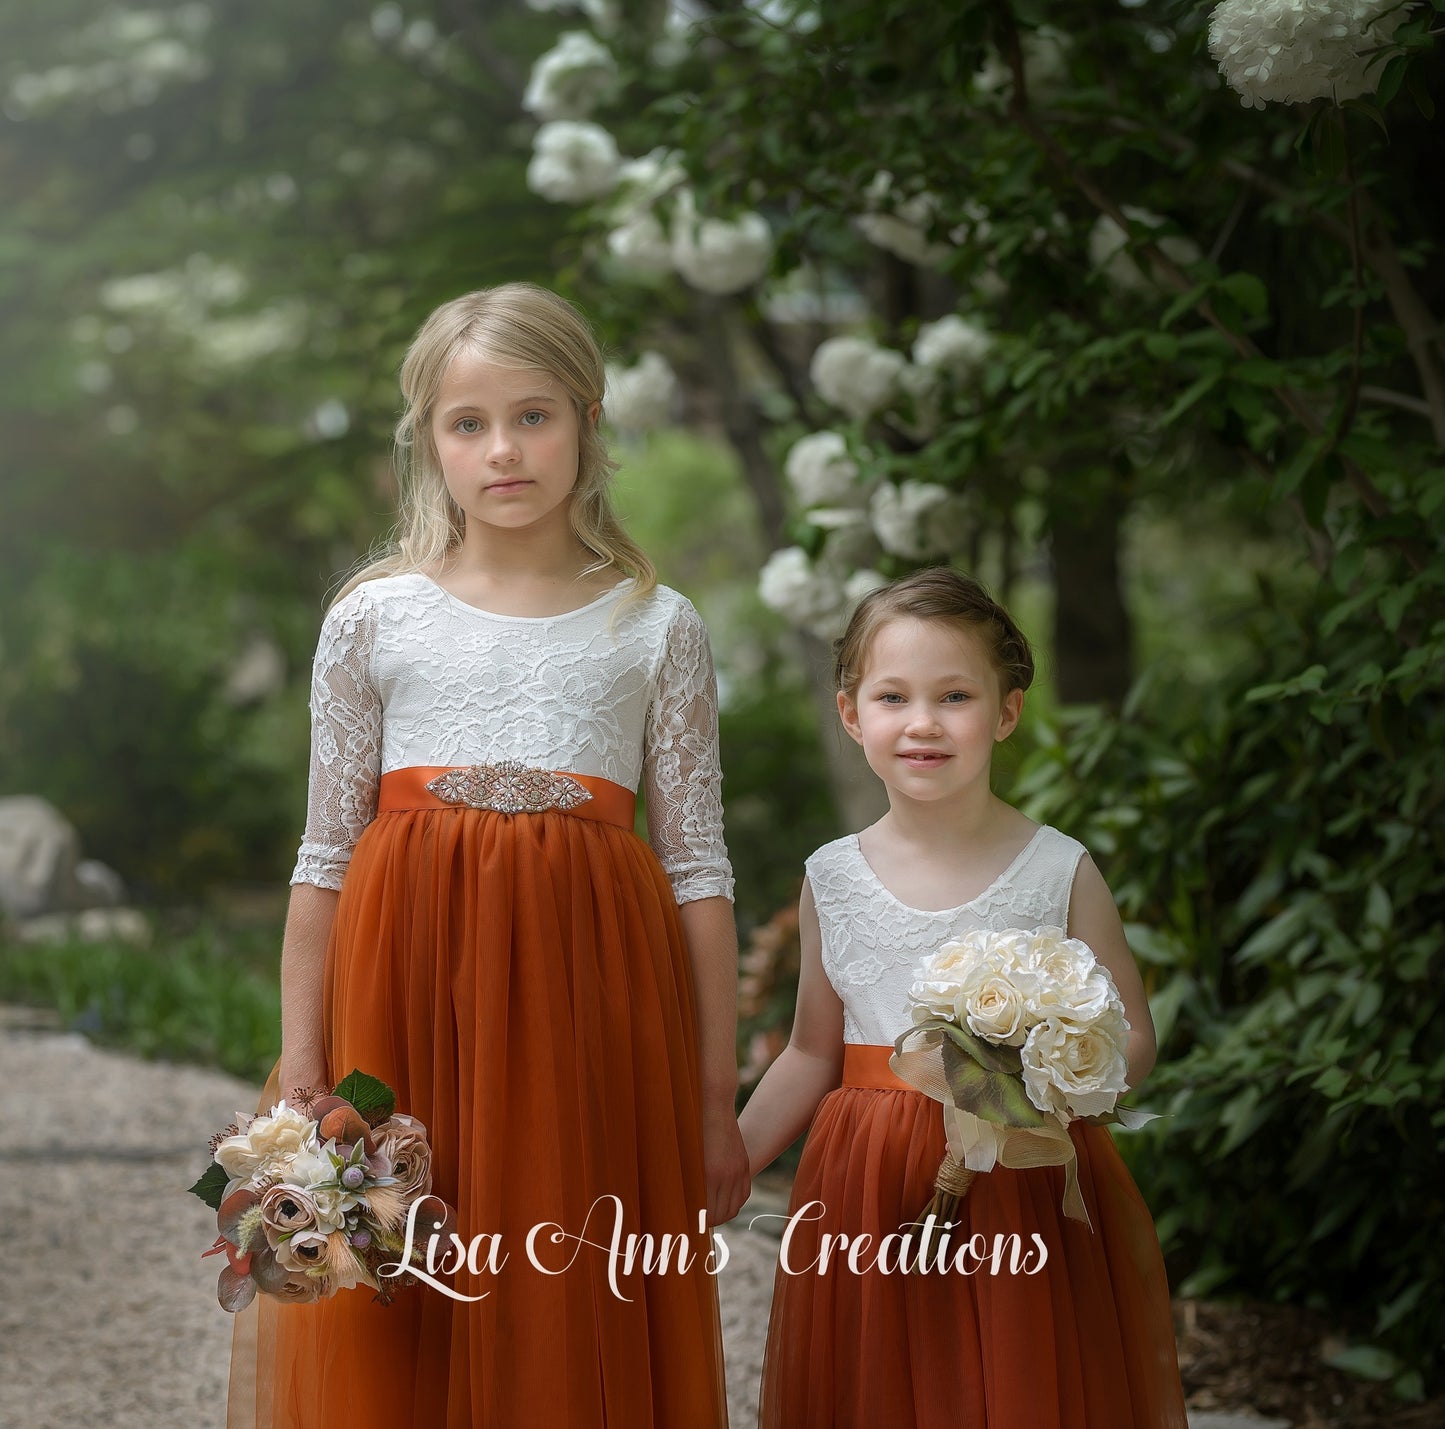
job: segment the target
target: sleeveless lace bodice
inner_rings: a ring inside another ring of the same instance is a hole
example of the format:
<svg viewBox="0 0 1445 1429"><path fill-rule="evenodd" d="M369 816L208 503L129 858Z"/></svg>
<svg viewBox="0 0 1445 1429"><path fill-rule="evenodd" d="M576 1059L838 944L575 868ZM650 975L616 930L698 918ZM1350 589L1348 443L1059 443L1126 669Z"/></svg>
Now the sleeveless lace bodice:
<svg viewBox="0 0 1445 1429"><path fill-rule="evenodd" d="M859 848L857 835L849 835L821 847L804 864L819 918L823 968L844 1004L844 1042L889 1045L912 1024L907 996L920 960L946 942L978 929L1034 928L1051 925L1067 928L1070 892L1084 845L1045 824L1004 873L972 901L949 910L925 911L903 904L882 885Z"/></svg>
<svg viewBox="0 0 1445 1429"><path fill-rule="evenodd" d="M356 839L375 816L380 775L407 766L448 766L508 760L606 778L635 792L644 781L650 841L680 903L711 896L732 897L733 881L723 835L715 672L705 626L690 601L661 584L646 600L622 610L610 629L614 608L634 583L626 579L587 606L554 616L524 617L485 612L462 601L419 572L366 581L331 607L323 623L314 663L311 690L312 743L306 829L291 880L339 890Z"/></svg>

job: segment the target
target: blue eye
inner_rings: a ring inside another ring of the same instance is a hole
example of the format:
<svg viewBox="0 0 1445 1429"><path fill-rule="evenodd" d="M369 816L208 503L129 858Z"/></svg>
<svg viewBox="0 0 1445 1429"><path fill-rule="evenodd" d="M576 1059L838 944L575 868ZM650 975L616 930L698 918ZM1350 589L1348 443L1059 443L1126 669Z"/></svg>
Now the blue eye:
<svg viewBox="0 0 1445 1429"><path fill-rule="evenodd" d="M879 695L878 697L881 702L890 702L896 700L902 701L903 697L899 694L892 692L886 692Z"/></svg>
<svg viewBox="0 0 1445 1429"><path fill-rule="evenodd" d="M457 430L467 434L472 434L476 431L480 430L480 422L475 417L465 417L458 420L455 426Z"/></svg>
<svg viewBox="0 0 1445 1429"><path fill-rule="evenodd" d="M523 421L528 425L536 426L541 424L547 419L547 414L538 410L533 410L523 414ZM536 417L540 419L538 422L527 422L527 418Z"/></svg>
<svg viewBox="0 0 1445 1429"><path fill-rule="evenodd" d="M944 697L947 702L961 702L970 698L968 692L960 691L953 691Z"/></svg>

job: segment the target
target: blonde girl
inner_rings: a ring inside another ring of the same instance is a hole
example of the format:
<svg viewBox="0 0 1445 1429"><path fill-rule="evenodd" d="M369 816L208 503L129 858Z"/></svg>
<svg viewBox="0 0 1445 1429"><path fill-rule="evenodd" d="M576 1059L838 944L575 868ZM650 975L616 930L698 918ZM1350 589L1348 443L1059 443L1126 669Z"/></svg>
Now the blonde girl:
<svg viewBox="0 0 1445 1429"><path fill-rule="evenodd" d="M578 310L548 290L518 283L467 294L438 308L419 330L401 368L401 519L394 549L349 581L323 621L313 672L310 792L282 953L282 1054L268 1092L329 1085L356 1066L384 1079L431 1134L433 1192L456 1208L459 1238L479 1252L451 1281L457 1296L414 1285L384 1307L362 1288L306 1305L260 1301L238 1323L229 1425L393 1429L726 1425L710 1225L730 1219L747 1193L746 1157L733 1114L736 945L720 801L715 674L706 632L692 604L663 584L611 511L612 466L598 430L605 377L596 341ZM651 1273L611 1263L613 1234L682 1240L690 1253ZM632 830L637 787L645 789L650 846Z"/></svg>
<svg viewBox="0 0 1445 1429"><path fill-rule="evenodd" d="M889 811L873 826L825 845L808 859L800 907L802 970L790 1044L762 1080L740 1118L754 1173L810 1128L792 1193L790 1232L776 1279L761 1395L763 1429L1186 1429L1166 1278L1150 1216L1104 1127L1071 1123L1081 1185L1093 1229L1062 1214L1062 1168L998 1169L975 1177L951 1234L951 1245L1018 1235L1022 1260L950 1261L951 1270L905 1273L876 1256L884 1236L908 1232L928 1201L946 1145L941 1107L888 1069L894 1039L911 1025L907 994L920 958L972 930L1060 926L1087 943L1112 972L1129 1018L1129 1082L1136 1087L1154 1063L1155 1043L1147 1000L1109 891L1083 846L1058 830L1037 824L991 793L993 749L1016 728L1034 669L1028 644L1012 619L976 582L946 568L911 575L863 598L837 648L838 711L887 791Z"/></svg>

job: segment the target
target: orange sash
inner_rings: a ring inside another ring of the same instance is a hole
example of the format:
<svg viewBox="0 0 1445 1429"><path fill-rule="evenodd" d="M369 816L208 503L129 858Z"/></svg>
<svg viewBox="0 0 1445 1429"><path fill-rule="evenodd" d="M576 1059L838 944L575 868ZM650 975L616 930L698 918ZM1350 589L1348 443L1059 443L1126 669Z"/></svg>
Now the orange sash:
<svg viewBox="0 0 1445 1429"><path fill-rule="evenodd" d="M888 1064L895 1048L891 1045L855 1044L849 1043L845 1045L842 1086L917 1092L918 1088L894 1073Z"/></svg>
<svg viewBox="0 0 1445 1429"><path fill-rule="evenodd" d="M464 808L468 805L443 799L425 787L427 782L459 766L410 766L381 775L378 796L378 813L407 809L433 809ZM634 828L636 798L633 792L614 782L601 777L567 771L552 771L563 774L586 788L593 798L572 808L560 811L574 816L608 822L630 831Z"/></svg>

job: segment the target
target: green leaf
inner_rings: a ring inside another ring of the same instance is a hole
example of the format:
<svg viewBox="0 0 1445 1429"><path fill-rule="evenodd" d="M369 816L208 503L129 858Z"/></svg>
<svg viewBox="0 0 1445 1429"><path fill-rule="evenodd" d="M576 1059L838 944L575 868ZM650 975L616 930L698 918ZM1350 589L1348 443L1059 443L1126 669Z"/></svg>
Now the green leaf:
<svg viewBox="0 0 1445 1429"><path fill-rule="evenodd" d="M1381 105L1387 105L1398 93L1410 63L1411 56L1403 54L1393 57L1384 67L1375 94L1377 102Z"/></svg>
<svg viewBox="0 0 1445 1429"><path fill-rule="evenodd" d="M1204 374L1195 380L1176 400L1160 420L1161 426L1169 426L1192 407L1213 388L1219 383L1223 374L1221 370L1214 370Z"/></svg>
<svg viewBox="0 0 1445 1429"><path fill-rule="evenodd" d="M188 1190L203 1200L214 1211L218 1211L230 1179L220 1164L212 1161L200 1178Z"/></svg>
<svg viewBox="0 0 1445 1429"><path fill-rule="evenodd" d="M1021 1068L1021 1055L1017 1048L998 1045L974 1034L970 1030L952 1022L940 1020L937 1024L949 1040L962 1052L986 1070L1011 1075L1018 1075Z"/></svg>
<svg viewBox="0 0 1445 1429"><path fill-rule="evenodd" d="M1254 318L1264 318L1268 312L1268 291L1263 281L1253 274L1245 272L1235 272L1219 280L1217 287L1234 300L1245 313Z"/></svg>
<svg viewBox="0 0 1445 1429"><path fill-rule="evenodd" d="M355 1069L335 1087L334 1094L348 1101L368 1124L374 1126L385 1120L394 1112L396 1105L395 1095L391 1088L376 1078Z"/></svg>
<svg viewBox="0 0 1445 1429"><path fill-rule="evenodd" d="M1018 1074L987 1071L969 1056L957 1050L952 1043L945 1043L943 1049L945 1071L953 1098L959 1107L993 1124L1009 1127L1041 1127L1049 1120L1029 1100L1021 1078Z"/></svg>
<svg viewBox="0 0 1445 1429"><path fill-rule="evenodd" d="M1403 1368L1393 1354L1377 1346L1362 1344L1347 1347L1325 1358L1325 1364L1361 1378L1377 1381L1389 1380Z"/></svg>

